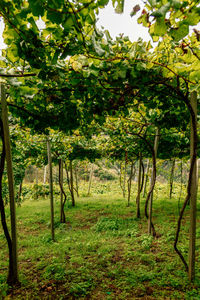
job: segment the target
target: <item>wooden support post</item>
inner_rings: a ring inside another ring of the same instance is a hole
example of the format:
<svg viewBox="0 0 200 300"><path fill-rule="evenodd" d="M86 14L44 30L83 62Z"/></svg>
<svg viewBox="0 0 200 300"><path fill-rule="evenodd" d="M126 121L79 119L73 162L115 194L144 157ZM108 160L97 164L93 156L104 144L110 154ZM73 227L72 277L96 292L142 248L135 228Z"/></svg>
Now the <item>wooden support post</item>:
<svg viewBox="0 0 200 300"><path fill-rule="evenodd" d="M0 84L1 105L2 109L2 118L4 134L5 145L6 155L7 168L8 184L9 190L10 208L11 230L12 246L12 250L13 268L12 281L17 283L18 281L18 266L17 245L17 236L16 215L15 199L14 190L14 179L13 175L12 158L9 129L8 120L8 114L6 98L5 89L3 84Z"/></svg>
<svg viewBox="0 0 200 300"><path fill-rule="evenodd" d="M49 183L50 199L50 203L51 219L51 232L52 240L55 241L54 228L54 211L53 194L53 183L52 166L51 149L51 147L49 139L47 139L47 147L48 157L49 173Z"/></svg>
<svg viewBox="0 0 200 300"><path fill-rule="evenodd" d="M191 189L190 206L190 231L189 250L189 271L188 273L190 281L194 280L195 274L195 252L196 230L196 213L197 191L197 156L196 158L197 151L196 146L197 148L197 93L192 91L190 99L190 104L194 112L195 124L192 121L192 116L191 119L191 127L190 148L190 152L191 164L193 160L193 164L194 163L192 175Z"/></svg>

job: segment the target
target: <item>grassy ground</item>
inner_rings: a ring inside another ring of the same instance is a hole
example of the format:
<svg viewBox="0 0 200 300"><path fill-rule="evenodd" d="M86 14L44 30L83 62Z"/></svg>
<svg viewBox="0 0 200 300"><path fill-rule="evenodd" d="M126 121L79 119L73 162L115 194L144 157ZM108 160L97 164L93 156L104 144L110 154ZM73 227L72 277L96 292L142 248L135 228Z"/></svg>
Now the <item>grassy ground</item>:
<svg viewBox="0 0 200 300"><path fill-rule="evenodd" d="M154 223L159 237L155 239L147 235L147 223L144 217L144 199L141 206L142 216L140 220L135 218L136 212L134 195L130 207L126 207L126 200L122 198L118 185L112 182L107 184L93 183L92 197L83 197L86 193L82 188L82 197L77 199L77 204L75 208L66 208L67 223L59 224L59 197L55 202L55 226L56 242L51 241L49 222L49 199L30 200L23 202L21 206L17 208L18 232L19 238L18 246L19 250L19 266L21 286L13 290L9 290L6 284L8 262L6 242L0 227L0 294L0 298L11 299L99 299L200 299L200 266L199 247L200 227L197 225L197 246L196 269L196 279L194 283L190 284L182 264L174 251L173 246L178 210L177 200L179 193L178 186L172 200L167 199L166 186L158 185L154 197ZM188 251L188 208L184 219L179 246L186 258Z"/></svg>

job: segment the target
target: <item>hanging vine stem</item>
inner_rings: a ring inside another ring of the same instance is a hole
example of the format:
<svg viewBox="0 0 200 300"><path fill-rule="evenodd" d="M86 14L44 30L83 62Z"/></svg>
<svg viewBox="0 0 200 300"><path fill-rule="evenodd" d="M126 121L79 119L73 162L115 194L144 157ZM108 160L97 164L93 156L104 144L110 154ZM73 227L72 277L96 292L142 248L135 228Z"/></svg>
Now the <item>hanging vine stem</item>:
<svg viewBox="0 0 200 300"><path fill-rule="evenodd" d="M181 228L181 224L183 217L185 209L189 201L191 196L192 178L193 171L194 169L197 156L197 146L198 138L196 120L195 114L189 100L189 93L188 82L184 82L186 83L187 92L185 96L180 90L176 89L172 86L171 86L166 83L163 83L171 89L175 91L183 101L187 107L191 117L191 121L193 129L193 142L192 146L193 150L193 154L191 158L190 165L189 175L187 189L187 194L181 210L180 213L177 224L177 228L175 238L174 244L174 248L176 252L179 256L185 267L187 273L189 270L189 268L187 263L184 257L181 252L178 248L177 245L179 240L179 236Z"/></svg>
<svg viewBox="0 0 200 300"><path fill-rule="evenodd" d="M177 247L178 241L179 241L179 237L181 226L181 224L183 217L185 209L190 199L191 195L192 179L193 171L194 169L197 156L197 141L198 137L197 132L196 119L195 114L191 105L187 97L184 97L183 100L188 108L189 112L190 112L192 125L193 129L193 138L194 136L193 142L193 146L192 144L193 150L193 154L191 158L190 168L189 175L187 190L187 194L181 210L180 213L178 220L176 234L174 244L174 248L177 253L182 261L184 265L187 272L189 271L188 265L184 257L181 252Z"/></svg>

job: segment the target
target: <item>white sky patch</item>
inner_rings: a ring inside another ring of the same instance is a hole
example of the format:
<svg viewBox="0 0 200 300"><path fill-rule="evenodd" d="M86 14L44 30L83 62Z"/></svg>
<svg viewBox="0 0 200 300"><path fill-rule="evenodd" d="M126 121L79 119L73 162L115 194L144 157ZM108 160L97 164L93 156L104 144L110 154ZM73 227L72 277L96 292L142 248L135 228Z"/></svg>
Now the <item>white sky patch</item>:
<svg viewBox="0 0 200 300"><path fill-rule="evenodd" d="M98 16L99 22L98 20L97 25L100 29L102 26L109 31L112 37L114 38L119 35L123 33L125 37L126 36L129 36L129 38L132 42L138 40L138 38L142 38L144 41L148 41L152 39L151 38L148 32L148 28L143 27L143 25L137 23L137 18L142 10L144 6L144 3L140 0L134 0L130 1L125 1L124 13L122 14L116 14L112 5L111 0L109 3L105 8L100 10L100 12ZM133 8L136 4L140 5L141 9L135 16L131 17L130 14Z"/></svg>
<svg viewBox="0 0 200 300"><path fill-rule="evenodd" d="M2 34L3 34L4 26L3 18L0 18L0 55L2 55L2 50L6 48L6 45L4 44Z"/></svg>

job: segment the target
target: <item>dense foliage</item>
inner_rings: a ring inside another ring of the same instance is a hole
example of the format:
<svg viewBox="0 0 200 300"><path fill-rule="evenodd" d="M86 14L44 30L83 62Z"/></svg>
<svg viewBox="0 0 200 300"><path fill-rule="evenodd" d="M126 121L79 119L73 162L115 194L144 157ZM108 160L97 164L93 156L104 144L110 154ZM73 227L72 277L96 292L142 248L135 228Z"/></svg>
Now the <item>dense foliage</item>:
<svg viewBox="0 0 200 300"><path fill-rule="evenodd" d="M134 6L130 16L138 15L138 22L149 28L149 33L157 44L153 46L141 39L134 43L122 35L113 40L108 31L100 31L96 26L98 12L108 4L109 0L61 0L57 1L49 0L36 1L32 0L2 0L0 4L0 15L5 24L3 36L6 47L0 59L0 84L6 88L6 99L9 109L9 120L15 182L15 189L19 188L18 192L20 197L26 167L32 164L39 167L47 165L47 151L48 155L51 205L51 229L54 229L53 195L51 159L54 165L59 165L59 183L61 198L61 215L64 214L65 203L69 200L63 182L63 162L73 206L75 206L74 190L79 195L77 171L80 161L93 161L105 157L120 164L120 178L122 179L122 163L125 163L123 173L123 191L125 195L127 165L130 164L129 169L128 189L130 198L134 164L138 159L137 209L140 207L140 195L144 181L145 165L147 170L147 159L152 158L152 173L145 204L145 214L150 225L148 233L153 229L153 236L158 237L152 220L152 210L153 192L156 181L156 159L173 159L175 167L175 159L188 159L190 154L190 167L185 201L179 215L174 247L188 271L188 266L184 257L186 253L177 247L184 212L187 205L191 201L191 223L194 227L190 231L190 247L192 243L192 268L189 262L189 274L190 280L194 279L195 246L196 198L197 191L195 174L197 154L200 150L198 142L199 123L191 99L195 100L199 109L200 43L200 34L195 26L199 24L200 14L199 1L180 0L160 1L148 0L140 13L139 5ZM9 136L4 133L5 121L2 115L1 133L0 192L0 206L2 222L12 258L12 240L7 229L4 206L8 193L5 164L7 150L4 146ZM116 12L123 13L124 0L111 0ZM94 170L91 164L88 195ZM18 280L9 278L9 284L15 284ZM36 181L36 194L40 193L40 187ZM141 167L144 171L141 185ZM1 103L3 103L3 93L1 89ZM45 145L48 140L48 152Z"/></svg>

